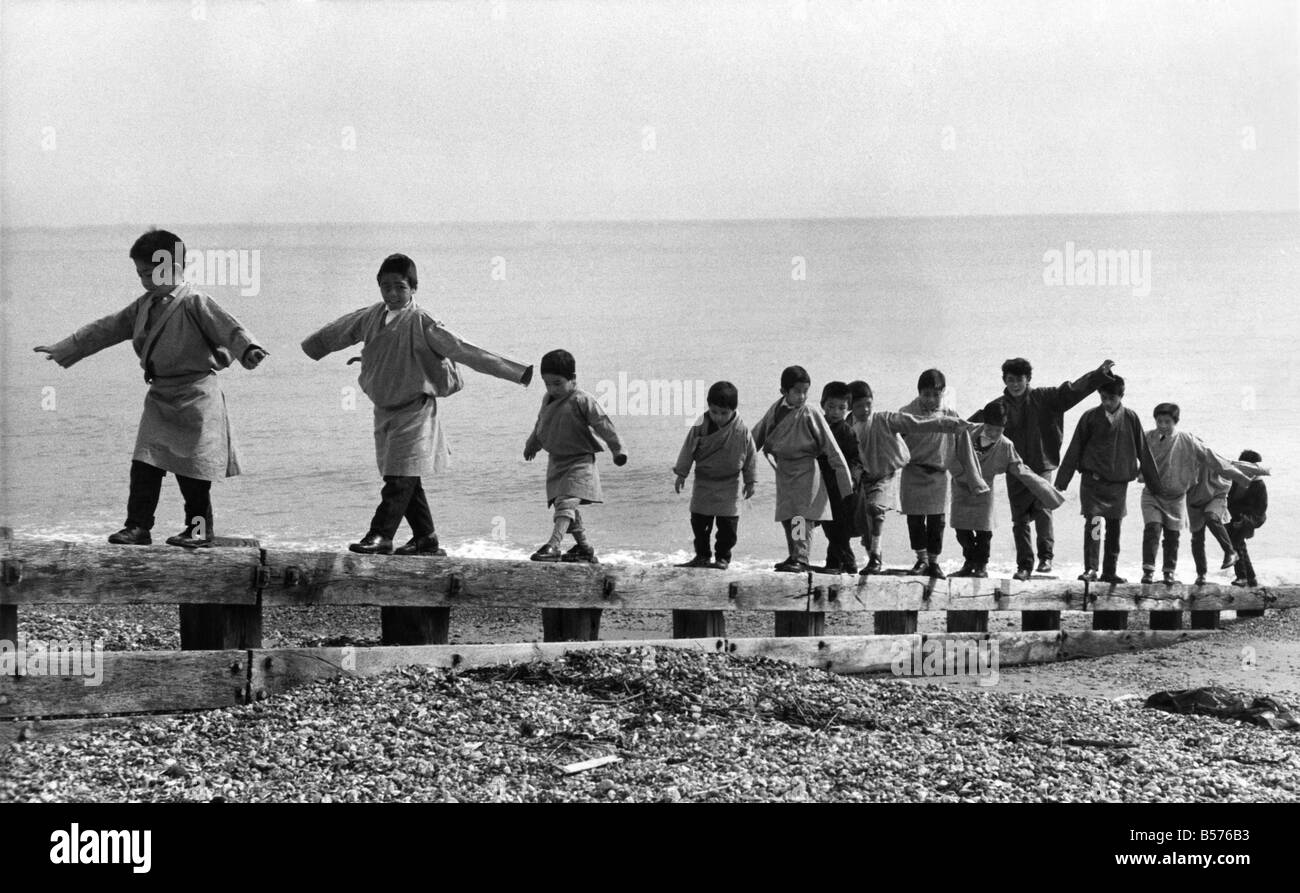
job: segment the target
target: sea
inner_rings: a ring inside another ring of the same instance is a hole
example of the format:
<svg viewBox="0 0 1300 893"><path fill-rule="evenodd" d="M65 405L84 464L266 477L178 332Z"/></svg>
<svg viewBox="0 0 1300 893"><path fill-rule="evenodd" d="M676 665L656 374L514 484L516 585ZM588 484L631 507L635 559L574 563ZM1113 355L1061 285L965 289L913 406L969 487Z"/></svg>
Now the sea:
<svg viewBox="0 0 1300 893"><path fill-rule="evenodd" d="M1300 381L1296 349L1300 328L1300 215L1222 214L636 222L442 223L423 225L193 225L161 220L125 227L0 230L0 291L4 341L0 369L0 523L19 534L98 542L124 522L129 464L146 385L129 342L62 369L33 350L131 302L140 292L127 248L149 224L174 230L208 259L198 285L241 321L271 355L255 372L237 366L220 373L244 473L214 486L215 532L283 547L341 551L365 533L382 485L373 450L371 406L356 386L358 345L314 363L299 343L323 324L379 300L375 272L387 253L405 252L419 264L417 303L464 339L519 361L536 363L551 348L575 354L579 386L606 401L630 458L621 469L599 457L605 503L583 509L591 541L607 563L662 563L690 558L689 492L674 493L672 465L709 384L725 378L739 387L741 417L752 426L776 398L781 369L799 363L811 374L814 398L828 380L867 379L881 408L899 408L915 397L918 374L935 366L948 377L947 404L966 416L1000 393L1002 360L1021 355L1034 363L1034 385L1057 385L1112 359L1128 383L1126 402L1153 427L1152 407L1167 400L1181 405L1181 426L1230 458L1255 448L1271 469L1269 520L1250 545L1262 580L1296 579L1300 568ZM452 555L523 558L545 541L551 525L545 498L545 457L526 463L522 452L543 395L539 380L527 388L464 370L465 389L438 404L453 455L449 471L425 481L440 537ZM774 516L773 472L760 460L758 490L742 511L735 563L746 568L768 566L784 557L784 539ZM1077 481L1056 517L1058 567L1068 573L1082 562ZM1015 562L1003 480L998 478L992 571L1011 572ZM1122 571L1139 572L1141 527L1136 483L1123 540ZM911 565L904 518L891 513L884 532L886 564ZM165 481L155 533L170 536L184 525L178 488ZM961 552L949 530L942 559L955 569ZM1066 416L1067 440L1081 412L1098 401L1092 395ZM1186 581L1194 574L1186 541L1179 570ZM814 533L813 558L824 555L824 540Z"/></svg>

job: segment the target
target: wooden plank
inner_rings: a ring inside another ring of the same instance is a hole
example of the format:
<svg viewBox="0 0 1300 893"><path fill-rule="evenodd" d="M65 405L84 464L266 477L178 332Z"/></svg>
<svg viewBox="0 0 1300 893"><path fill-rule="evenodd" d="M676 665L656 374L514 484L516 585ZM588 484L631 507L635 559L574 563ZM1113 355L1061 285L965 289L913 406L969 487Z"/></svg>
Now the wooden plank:
<svg viewBox="0 0 1300 893"><path fill-rule="evenodd" d="M1122 631L1083 631L1077 632L1061 631L1061 658L1066 659L1096 657L1118 653L1124 653L1172 645L1220 634L1216 631L1189 630L1167 631L1145 630L1126 630Z"/></svg>
<svg viewBox="0 0 1300 893"><path fill-rule="evenodd" d="M118 546L20 537L0 542L0 559L18 570L18 580L0 584L0 604L178 604L195 603L256 604L255 570L260 563L260 549L250 547L183 549L170 546Z"/></svg>
<svg viewBox="0 0 1300 893"><path fill-rule="evenodd" d="M98 716L56 719L44 719L28 720L10 719L0 720L0 744L23 740L59 738L85 731L97 731L117 727L133 728L145 722L156 721L160 722L175 718L175 714L137 714L126 716Z"/></svg>
<svg viewBox="0 0 1300 893"><path fill-rule="evenodd" d="M265 649L253 651L250 691L254 699L261 699L310 682L347 675L370 676L411 665L461 670L556 659L568 653L595 649L664 648L710 653L725 651L725 639L669 639L605 642L596 641L578 642L410 646L396 647Z"/></svg>
<svg viewBox="0 0 1300 893"><path fill-rule="evenodd" d="M52 717L104 713L172 711L231 706L244 702L248 674L247 651L191 652L102 652L102 681L96 686L88 676L0 676L0 717Z"/></svg>
<svg viewBox="0 0 1300 893"><path fill-rule="evenodd" d="M891 672L895 661L908 652L922 637L914 635L892 636L840 636L797 638L735 638L726 640L725 646L727 653L740 657L760 657L844 673Z"/></svg>
<svg viewBox="0 0 1300 893"><path fill-rule="evenodd" d="M262 646L262 614L260 605L182 604L179 608L181 650L188 651L203 651L258 648Z"/></svg>

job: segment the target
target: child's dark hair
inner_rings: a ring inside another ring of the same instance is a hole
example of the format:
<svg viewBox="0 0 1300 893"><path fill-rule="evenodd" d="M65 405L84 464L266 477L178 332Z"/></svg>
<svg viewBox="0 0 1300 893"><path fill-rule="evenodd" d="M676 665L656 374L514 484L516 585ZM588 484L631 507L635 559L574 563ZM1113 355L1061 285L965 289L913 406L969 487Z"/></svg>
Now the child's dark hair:
<svg viewBox="0 0 1300 893"><path fill-rule="evenodd" d="M571 380L576 379L576 362L572 354L562 349L555 349L545 354L541 359L540 370L542 375L558 375Z"/></svg>
<svg viewBox="0 0 1300 893"><path fill-rule="evenodd" d="M706 400L708 404L717 406L734 411L738 408L738 390L730 381L716 381L708 390Z"/></svg>
<svg viewBox="0 0 1300 893"><path fill-rule="evenodd" d="M783 392L788 391L796 385L802 383L811 386L811 379L807 371L802 367L795 364L784 369L781 375L780 382L780 390Z"/></svg>
<svg viewBox="0 0 1300 893"><path fill-rule="evenodd" d="M941 390L946 389L946 379L944 375L940 370L932 368L924 371L920 376L918 380L917 387L918 392L930 388Z"/></svg>
<svg viewBox="0 0 1300 893"><path fill-rule="evenodd" d="M1022 376L1028 379L1032 378L1032 365L1028 360L1022 357L1007 359L1002 365L1001 370L1003 375Z"/></svg>
<svg viewBox="0 0 1300 893"><path fill-rule="evenodd" d="M1165 402L1157 405L1153 412L1153 417L1157 419L1162 415L1167 415L1171 416L1175 424L1179 422L1180 418L1180 409L1178 405L1173 403Z"/></svg>
<svg viewBox="0 0 1300 893"><path fill-rule="evenodd" d="M167 256L172 257L174 262L185 266L185 246L180 237L166 230L152 229L137 238L130 249L129 256L134 261L143 261L157 264L156 253L165 252ZM179 253L179 258L174 257Z"/></svg>
<svg viewBox="0 0 1300 893"><path fill-rule="evenodd" d="M1261 455L1256 451L1249 449L1245 449L1240 453L1239 461L1258 463L1262 461Z"/></svg>
<svg viewBox="0 0 1300 893"><path fill-rule="evenodd" d="M873 391L868 383L862 380L856 380L849 383L850 397L850 403L855 402L861 399L866 398L874 399Z"/></svg>
<svg viewBox="0 0 1300 893"><path fill-rule="evenodd" d="M1098 387L1097 392L1112 395L1118 397L1123 397L1125 393L1125 381L1120 375L1114 375L1107 379L1103 380Z"/></svg>
<svg viewBox="0 0 1300 893"><path fill-rule="evenodd" d="M394 253L385 258L377 274L377 281L381 280L385 274L396 273L406 279L412 291L416 291L418 287L418 278L416 266L413 260L401 253Z"/></svg>
<svg viewBox="0 0 1300 893"><path fill-rule="evenodd" d="M832 381L824 385L821 395L820 403L824 404L829 400L843 400L847 402L851 402L851 391L847 383L840 381Z"/></svg>

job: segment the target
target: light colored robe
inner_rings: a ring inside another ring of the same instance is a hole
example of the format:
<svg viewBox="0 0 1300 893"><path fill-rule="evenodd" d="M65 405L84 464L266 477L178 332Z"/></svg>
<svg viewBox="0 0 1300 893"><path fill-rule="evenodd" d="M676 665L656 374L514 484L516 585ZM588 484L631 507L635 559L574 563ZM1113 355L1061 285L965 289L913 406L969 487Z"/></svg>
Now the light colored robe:
<svg viewBox="0 0 1300 893"><path fill-rule="evenodd" d="M1186 530L1190 525L1188 498L1201 480L1203 471L1208 475L1249 481L1249 477L1237 469L1236 463L1212 451L1194 435L1179 430L1163 438L1158 428L1145 432L1145 438L1157 471L1164 494L1153 492L1149 485L1144 486L1141 501L1144 523L1159 523L1169 529ZM1226 511L1226 490L1222 495L1224 508Z"/></svg>
<svg viewBox="0 0 1300 893"><path fill-rule="evenodd" d="M582 504L603 502L603 498L595 457L603 448L593 432L606 442L615 454L624 452L620 439L609 417L599 402L589 393L577 388L560 398L552 399L549 394L544 396L537 421L525 447L532 451L545 450L548 454L547 487L547 506L562 498L578 498Z"/></svg>
<svg viewBox="0 0 1300 893"><path fill-rule="evenodd" d="M1023 462L1011 441L1004 435L983 450L978 437L979 424L971 426L974 452L979 462L981 474L989 489L982 493L973 494L963 487L953 488L948 524L955 530L990 531L994 529L993 486L994 478L1001 473L1016 479L1032 492L1033 496L1050 509L1058 508L1064 501L1064 497Z"/></svg>
<svg viewBox="0 0 1300 893"><path fill-rule="evenodd" d="M897 499L896 473L910 461L910 453L903 435L940 432L955 433L964 429L964 424L954 416L940 415L927 419L921 419L907 413L887 411L872 411L864 421L850 415L852 427L858 444L863 480L862 493L872 504L896 510L898 506Z"/></svg>
<svg viewBox="0 0 1300 893"><path fill-rule="evenodd" d="M734 412L729 422L712 433L707 433L711 421L705 412L688 431L673 470L676 475L686 478L694 464L695 470L690 507L691 512L705 515L730 517L738 515L742 496L741 484L754 485L756 478L756 449L747 427Z"/></svg>
<svg viewBox="0 0 1300 893"><path fill-rule="evenodd" d="M438 417L435 385L436 366L445 357L483 374L526 385L531 381L533 369L473 345L446 329L413 302L397 312L392 321L385 324L387 306L383 301L346 315L316 331L301 343L303 351L314 360L364 341L358 384L374 405L374 431L377 465L382 476L421 476L446 469L451 451Z"/></svg>
<svg viewBox="0 0 1300 893"><path fill-rule="evenodd" d="M51 357L65 368L105 348L130 339L149 384L132 458L172 473L211 482L241 473L224 397L215 375L257 344L251 335L210 297L181 282L168 295L156 300L145 294L120 311L86 325L72 335L50 347ZM151 328L148 320L153 302L158 302Z"/></svg>
<svg viewBox="0 0 1300 893"><path fill-rule="evenodd" d="M903 407L900 412L914 416L919 420L931 420L947 416L959 424L958 434L949 435L934 431L911 433L903 437L910 454L909 463L903 467L900 484L901 512L908 515L932 515L946 513L949 503L949 472L973 493L986 493L990 488L978 472L979 466L965 422L951 409L942 408L933 412L926 410L918 397Z"/></svg>
<svg viewBox="0 0 1300 893"><path fill-rule="evenodd" d="M848 465L820 408L808 403L787 411L778 423L774 416L784 400L778 400L769 408L752 433L755 446L776 461L776 497L775 520L784 522L798 516L810 521L831 521L833 516L817 458L825 455L835 475L839 493L846 494L852 493L852 483Z"/></svg>

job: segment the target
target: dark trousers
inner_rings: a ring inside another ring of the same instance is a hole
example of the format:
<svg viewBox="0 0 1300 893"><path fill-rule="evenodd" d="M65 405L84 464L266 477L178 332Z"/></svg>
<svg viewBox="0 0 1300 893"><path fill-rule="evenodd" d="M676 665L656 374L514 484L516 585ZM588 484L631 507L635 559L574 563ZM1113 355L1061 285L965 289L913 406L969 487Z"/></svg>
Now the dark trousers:
<svg viewBox="0 0 1300 893"><path fill-rule="evenodd" d="M1226 554L1234 550L1226 528L1222 521L1212 516L1206 516L1206 522L1204 527L1192 532L1191 550L1198 575L1205 575L1208 570L1207 558L1205 549L1206 531L1210 532Z"/></svg>
<svg viewBox="0 0 1300 893"><path fill-rule="evenodd" d="M1054 556L1054 532L1052 511L1034 499L1027 508L1023 508L1023 501L1012 497L1010 501L1016 557L1018 569L1032 569L1034 565L1034 538L1031 534L1031 523L1036 530L1037 553L1039 560L1052 560ZM1020 486L1009 478L1007 484L1009 496L1014 486Z"/></svg>
<svg viewBox="0 0 1300 893"><path fill-rule="evenodd" d="M822 522L823 531L827 539L827 548L825 566L830 567L856 568L856 558L852 546L852 520L844 517L830 521Z"/></svg>
<svg viewBox="0 0 1300 893"><path fill-rule="evenodd" d="M1155 566L1157 546L1161 543L1161 535L1163 530L1163 571L1172 571L1176 570L1180 536L1180 531L1163 527L1161 523L1150 523L1145 525L1143 535L1142 557L1144 570L1154 570Z"/></svg>
<svg viewBox="0 0 1300 893"><path fill-rule="evenodd" d="M1256 579L1253 563L1249 555L1246 540L1252 536L1255 529L1254 525L1247 521L1235 520L1228 527L1233 550L1237 553L1238 559L1234 566L1237 577L1253 583Z"/></svg>
<svg viewBox="0 0 1300 893"><path fill-rule="evenodd" d="M973 567L985 567L989 560L991 549L992 531L975 531L958 529L955 536L962 548L964 561Z"/></svg>
<svg viewBox="0 0 1300 893"><path fill-rule="evenodd" d="M1084 560L1085 570L1097 571L1098 567L1098 557L1102 547L1101 529L1103 521L1102 516L1090 516L1085 519L1084 542ZM1120 548L1120 537L1123 519L1119 518L1111 519L1104 519L1105 534L1104 538L1105 552L1102 572L1106 575L1115 575Z"/></svg>
<svg viewBox="0 0 1300 893"><path fill-rule="evenodd" d="M162 481L167 471L137 460L133 460L130 473L130 487L125 526L151 530L155 522L155 513L160 498ZM213 535L212 530L213 516L210 495L211 482L179 475L176 476L183 498L186 529L191 531L196 525L196 519L202 519L204 537L209 538Z"/></svg>
<svg viewBox="0 0 1300 893"><path fill-rule="evenodd" d="M909 534L910 546L914 551L924 551L933 556L937 556L941 553L943 536L946 525L946 514L933 514L931 515L907 515L907 521Z"/></svg>
<svg viewBox="0 0 1300 893"><path fill-rule="evenodd" d="M407 520L415 537L425 536L435 532L431 511L422 487L421 478L417 476L384 476L384 485L381 491L381 501L376 510L370 526L370 532L389 539L393 538L403 518Z"/></svg>
<svg viewBox="0 0 1300 893"><path fill-rule="evenodd" d="M710 539L715 523L717 528L716 543L713 555L719 560L730 561L733 549L738 539L738 516L714 516L691 512L691 524L694 536L695 557L707 560L711 559Z"/></svg>

